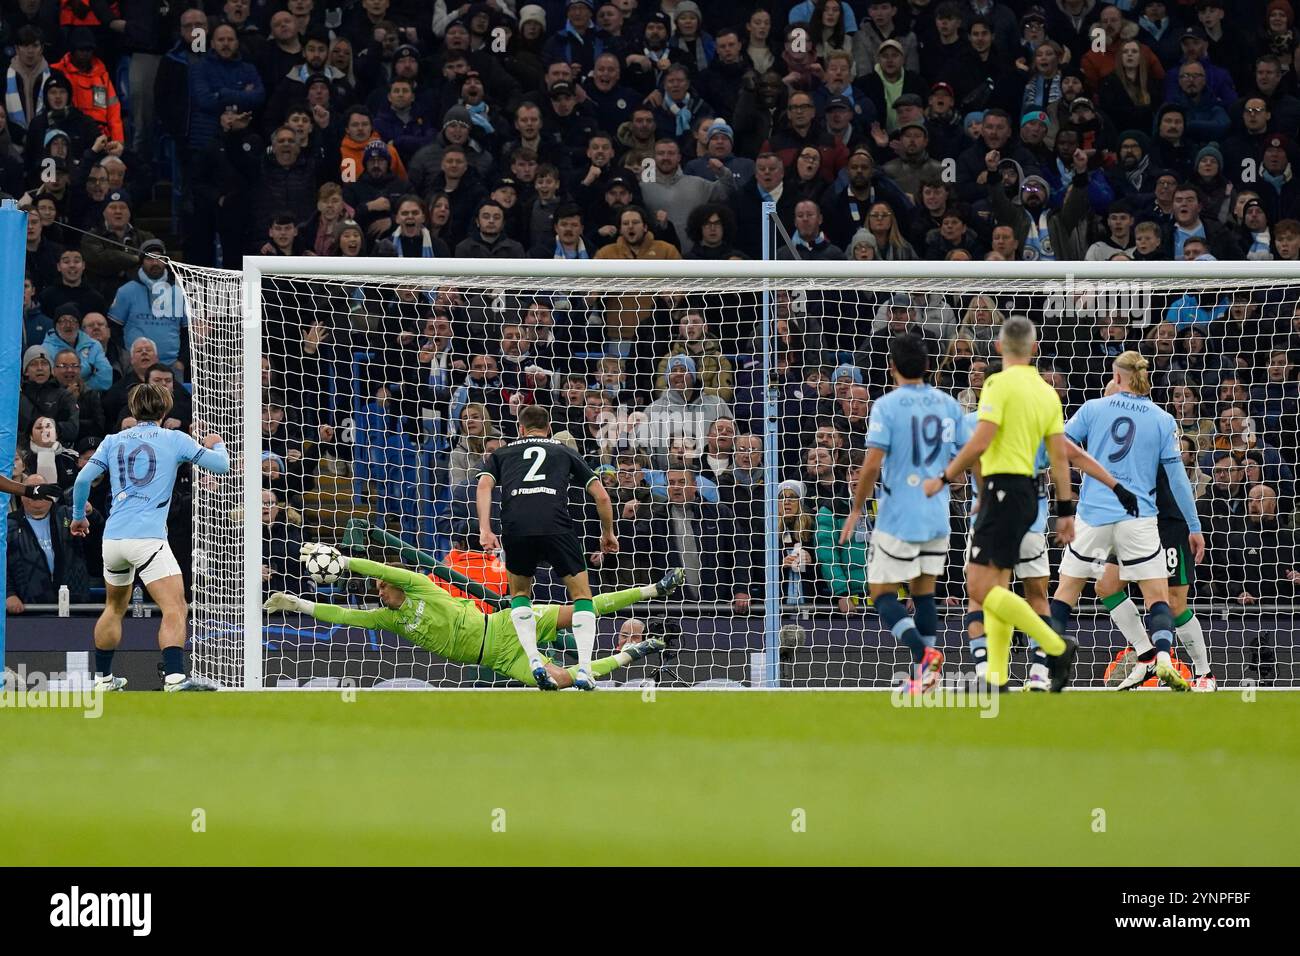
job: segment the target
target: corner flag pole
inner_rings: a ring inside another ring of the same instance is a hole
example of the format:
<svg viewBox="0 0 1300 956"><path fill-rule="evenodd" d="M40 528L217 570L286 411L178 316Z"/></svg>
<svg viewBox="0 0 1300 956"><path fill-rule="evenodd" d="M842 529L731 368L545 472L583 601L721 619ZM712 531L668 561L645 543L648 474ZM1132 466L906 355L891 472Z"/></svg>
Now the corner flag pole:
<svg viewBox="0 0 1300 956"><path fill-rule="evenodd" d="M0 380L11 383L0 389L0 461L13 462L17 444L17 425L21 371L21 351L23 347L23 297L26 245L27 214L18 208L14 200L6 198L0 206ZM7 557L7 522L0 522L0 585L6 585ZM5 652L5 620L0 616L0 676L4 672ZM0 492L0 503L7 514L8 495Z"/></svg>

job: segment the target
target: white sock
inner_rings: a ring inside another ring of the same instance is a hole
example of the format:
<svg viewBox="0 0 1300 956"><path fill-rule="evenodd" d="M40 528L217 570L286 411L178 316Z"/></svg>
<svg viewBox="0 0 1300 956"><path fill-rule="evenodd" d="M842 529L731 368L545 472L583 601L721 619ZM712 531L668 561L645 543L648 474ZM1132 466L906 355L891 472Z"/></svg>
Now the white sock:
<svg viewBox="0 0 1300 956"><path fill-rule="evenodd" d="M1127 599L1109 612L1112 620L1139 657L1148 653L1154 648L1142 623L1140 615L1134 601Z"/></svg>
<svg viewBox="0 0 1300 956"><path fill-rule="evenodd" d="M517 637L526 654L530 665L540 660L540 656L537 645L535 615L531 605L526 605L511 608L510 615Z"/></svg>
<svg viewBox="0 0 1300 956"><path fill-rule="evenodd" d="M980 661L975 664L975 672L977 679L984 679L987 669L987 661Z"/></svg>
<svg viewBox="0 0 1300 956"><path fill-rule="evenodd" d="M185 680L185 674L181 673L165 674L165 683L170 684L179 683Z"/></svg>
<svg viewBox="0 0 1300 956"><path fill-rule="evenodd" d="M1172 666L1171 658L1169 653L1164 651L1158 651L1156 659L1157 664L1162 664Z"/></svg>
<svg viewBox="0 0 1300 956"><path fill-rule="evenodd" d="M1199 619L1194 615L1189 620L1176 628L1179 639L1192 659L1195 676L1204 676L1210 673L1210 667L1208 651L1204 638L1203 630Z"/></svg>
<svg viewBox="0 0 1300 956"><path fill-rule="evenodd" d="M578 668L582 670L590 670L597 629L595 612L583 610L574 612L572 625L578 656Z"/></svg>
<svg viewBox="0 0 1300 956"><path fill-rule="evenodd" d="M643 599L650 600L660 597L658 584L644 585L640 588Z"/></svg>

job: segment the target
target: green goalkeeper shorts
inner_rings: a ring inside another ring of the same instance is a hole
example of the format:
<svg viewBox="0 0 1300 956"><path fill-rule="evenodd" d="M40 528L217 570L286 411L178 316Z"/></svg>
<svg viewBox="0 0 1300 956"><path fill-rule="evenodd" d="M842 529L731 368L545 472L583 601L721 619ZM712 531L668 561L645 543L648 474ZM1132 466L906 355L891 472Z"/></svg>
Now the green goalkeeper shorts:
<svg viewBox="0 0 1300 956"><path fill-rule="evenodd" d="M487 644L482 664L501 674L530 686L536 686L527 657L514 629L509 609L493 613L489 620ZM558 635L558 619L561 607L552 605L535 605L534 609L538 645L554 644Z"/></svg>

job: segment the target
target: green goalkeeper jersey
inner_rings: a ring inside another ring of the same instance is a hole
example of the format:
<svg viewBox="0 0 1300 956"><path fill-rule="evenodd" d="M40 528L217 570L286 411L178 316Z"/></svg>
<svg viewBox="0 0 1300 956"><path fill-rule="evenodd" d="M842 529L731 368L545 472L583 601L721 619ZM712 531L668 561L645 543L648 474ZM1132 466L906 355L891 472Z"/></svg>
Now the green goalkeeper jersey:
<svg viewBox="0 0 1300 956"><path fill-rule="evenodd" d="M452 662L474 664L484 660L487 617L472 600L454 597L423 574L359 558L350 558L347 565L353 573L382 580L399 588L405 593L406 599L400 607L362 610L321 603L315 605L314 617L324 622L390 631Z"/></svg>

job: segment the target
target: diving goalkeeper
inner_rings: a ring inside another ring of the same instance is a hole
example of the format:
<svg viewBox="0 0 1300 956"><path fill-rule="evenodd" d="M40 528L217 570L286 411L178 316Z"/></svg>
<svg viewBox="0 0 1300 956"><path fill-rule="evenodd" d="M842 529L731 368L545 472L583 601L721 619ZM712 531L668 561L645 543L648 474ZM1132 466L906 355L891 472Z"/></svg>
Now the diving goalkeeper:
<svg viewBox="0 0 1300 956"><path fill-rule="evenodd" d="M530 686L538 686L526 655L515 634L509 610L484 615L473 600L454 597L424 574L360 558L343 556L344 566L353 573L377 579L381 608L361 610L321 603L281 592L274 593L263 605L268 612L287 611L309 614L322 622L390 631L452 662L483 666ZM639 601L661 598L675 590L684 580L684 570L675 568L656 584L594 596L596 614L612 614ZM627 645L613 655L592 661L591 673L597 678L664 649L663 638L652 637ZM572 627L573 606L543 605L536 609L538 644L555 642L559 629ZM578 668L564 669L546 660L545 667L556 685L551 690L572 686ZM316 546L306 545L303 550L305 559Z"/></svg>

